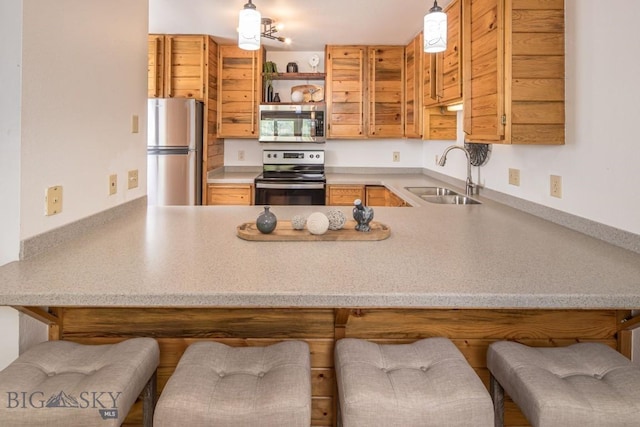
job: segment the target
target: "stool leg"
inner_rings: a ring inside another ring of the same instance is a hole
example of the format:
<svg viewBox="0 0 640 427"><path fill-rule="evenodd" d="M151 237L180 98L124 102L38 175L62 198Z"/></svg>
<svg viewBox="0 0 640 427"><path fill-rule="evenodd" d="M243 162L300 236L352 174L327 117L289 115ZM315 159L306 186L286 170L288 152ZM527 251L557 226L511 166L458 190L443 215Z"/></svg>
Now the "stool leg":
<svg viewBox="0 0 640 427"><path fill-rule="evenodd" d="M504 427L504 389L492 374L490 376L490 392L494 407L494 423L495 427Z"/></svg>
<svg viewBox="0 0 640 427"><path fill-rule="evenodd" d="M157 371L155 371L145 386L142 392L143 404L143 427L152 427L153 423L153 419L156 400L157 384Z"/></svg>

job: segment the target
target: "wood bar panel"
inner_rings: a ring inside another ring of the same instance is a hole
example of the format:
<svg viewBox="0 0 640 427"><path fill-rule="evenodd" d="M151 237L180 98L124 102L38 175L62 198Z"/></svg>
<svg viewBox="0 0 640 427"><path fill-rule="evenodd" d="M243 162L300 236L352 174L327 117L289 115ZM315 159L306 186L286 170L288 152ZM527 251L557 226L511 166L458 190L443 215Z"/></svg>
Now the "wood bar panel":
<svg viewBox="0 0 640 427"><path fill-rule="evenodd" d="M162 391L188 345L203 340L213 340L233 346L262 346L293 339L305 340L310 346L312 393L312 426L336 426L337 393L333 354L335 341L343 337L357 337L388 344L409 343L422 338L443 336L451 339L487 387L489 375L486 365L486 352L489 345L496 340L515 340L524 344L537 347L565 346L578 342L601 342L620 351L628 351L628 337L623 334L626 328L638 327L638 322L625 310L528 310L359 308L355 309L269 308L259 309L237 308L65 308L52 311L60 319L61 339L88 344L106 344L137 336L148 336L156 338L160 346L160 365L158 371L158 394ZM512 427L528 425L518 408L507 396L505 402L505 426ZM138 402L132 409L124 426L141 426L141 408Z"/></svg>

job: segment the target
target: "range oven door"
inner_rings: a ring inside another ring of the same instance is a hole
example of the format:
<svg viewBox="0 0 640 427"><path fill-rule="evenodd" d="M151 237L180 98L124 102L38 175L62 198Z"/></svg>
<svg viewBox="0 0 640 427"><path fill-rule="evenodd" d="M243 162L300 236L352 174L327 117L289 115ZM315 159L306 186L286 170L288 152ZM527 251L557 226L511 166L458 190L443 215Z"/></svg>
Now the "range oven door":
<svg viewBox="0 0 640 427"><path fill-rule="evenodd" d="M325 205L325 183L289 183L267 182L255 182L255 205Z"/></svg>

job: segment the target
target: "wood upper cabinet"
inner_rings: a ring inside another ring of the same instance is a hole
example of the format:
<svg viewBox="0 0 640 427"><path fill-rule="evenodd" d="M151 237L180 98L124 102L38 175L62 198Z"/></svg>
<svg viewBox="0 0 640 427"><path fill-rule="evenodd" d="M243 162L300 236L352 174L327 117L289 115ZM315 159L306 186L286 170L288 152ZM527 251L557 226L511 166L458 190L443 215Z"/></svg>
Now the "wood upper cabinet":
<svg viewBox="0 0 640 427"><path fill-rule="evenodd" d="M468 142L527 144L564 144L565 103L564 98L564 0L548 0L543 2L532 0L463 0L464 20L463 26L464 74L464 131Z"/></svg>
<svg viewBox="0 0 640 427"><path fill-rule="evenodd" d="M462 0L455 0L444 9L447 15L447 49L443 52L436 55L436 60L438 71L437 95L439 99L440 103L447 105L462 101L463 91L462 32Z"/></svg>
<svg viewBox="0 0 640 427"><path fill-rule="evenodd" d="M165 35L151 34L148 40L148 97L160 97L193 98L204 101L207 95L207 58L207 36L201 35Z"/></svg>
<svg viewBox="0 0 640 427"><path fill-rule="evenodd" d="M327 113L327 138L363 138L365 134L365 87L366 50L364 46L326 46L325 58L326 78L325 89Z"/></svg>
<svg viewBox="0 0 640 427"><path fill-rule="evenodd" d="M368 50L368 88L367 92L368 98L368 136L377 138L404 137L404 112L405 108L404 101L404 46L370 46Z"/></svg>
<svg viewBox="0 0 640 427"><path fill-rule="evenodd" d="M164 44L165 35L151 34L148 37L148 98L159 98L164 96Z"/></svg>
<svg viewBox="0 0 640 427"><path fill-rule="evenodd" d="M421 47L422 58L423 90L423 106L428 107L447 105L462 101L462 70L462 27L462 0L454 0L445 9L447 16L447 49L443 52L435 54L425 53Z"/></svg>
<svg viewBox="0 0 640 427"><path fill-rule="evenodd" d="M328 138L334 139L404 137L404 46L326 46L326 84L328 124L327 129Z"/></svg>
<svg viewBox="0 0 640 427"><path fill-rule="evenodd" d="M235 45L220 45L219 49L218 98L218 136L224 138L228 137L241 138L258 138L258 107L260 103L262 90L262 83L261 72L264 59L264 50L249 51L241 49Z"/></svg>
<svg viewBox="0 0 640 427"><path fill-rule="evenodd" d="M423 130L422 109L422 71L423 49L423 36L421 31L405 48L405 85L404 89L405 97L405 107L404 116L405 136L408 138L421 138Z"/></svg>

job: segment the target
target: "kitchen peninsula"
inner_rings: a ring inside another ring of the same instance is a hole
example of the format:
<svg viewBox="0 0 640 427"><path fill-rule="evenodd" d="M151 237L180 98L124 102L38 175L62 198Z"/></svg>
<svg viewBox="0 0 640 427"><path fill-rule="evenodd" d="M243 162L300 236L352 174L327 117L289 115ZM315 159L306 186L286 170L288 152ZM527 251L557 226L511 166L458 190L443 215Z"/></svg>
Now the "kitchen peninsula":
<svg viewBox="0 0 640 427"><path fill-rule="evenodd" d="M256 219L262 206L147 207L141 203L130 212L44 252L0 267L0 304L16 306L52 324L52 337L88 343L112 342L133 336L153 336L161 344L160 391L188 343L201 339L213 339L235 345L262 345L284 339L303 339L311 344L313 375L313 425L333 425L335 410L333 343L345 335L387 342L405 342L428 336L447 336L453 340L485 382L488 378L484 355L489 342L499 339L513 339L536 346L563 345L577 341L600 341L629 353L630 336L620 331L639 322L630 318L630 310L640 308L640 255L478 196L482 204L463 206L430 204L405 190L404 186L446 185L421 174L387 176L384 183L414 207L408 208L375 208L375 220L390 226L391 236L383 241L341 241L255 242L236 237L236 226ZM300 214L329 210L327 206L273 206L271 210L283 221ZM510 402L507 406L507 425L521 425L521 416ZM134 425L139 414L135 409L131 415ZM343 207L343 212L350 217L351 208ZM49 312L32 307L50 307Z"/></svg>

